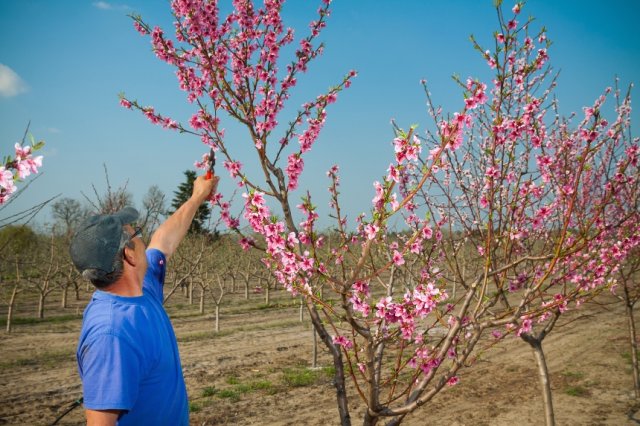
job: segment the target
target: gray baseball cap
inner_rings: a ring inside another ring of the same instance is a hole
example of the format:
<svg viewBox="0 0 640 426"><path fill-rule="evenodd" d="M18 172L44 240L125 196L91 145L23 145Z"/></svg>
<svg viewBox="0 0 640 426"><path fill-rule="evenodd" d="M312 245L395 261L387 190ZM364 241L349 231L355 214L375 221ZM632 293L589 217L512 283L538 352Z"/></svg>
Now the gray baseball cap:
<svg viewBox="0 0 640 426"><path fill-rule="evenodd" d="M88 269L98 269L108 273L113 272L113 263L120 248L123 226L135 222L139 215L133 207L126 207L114 214L95 215L88 218L79 226L71 241L70 252L71 258L77 269L81 272Z"/></svg>

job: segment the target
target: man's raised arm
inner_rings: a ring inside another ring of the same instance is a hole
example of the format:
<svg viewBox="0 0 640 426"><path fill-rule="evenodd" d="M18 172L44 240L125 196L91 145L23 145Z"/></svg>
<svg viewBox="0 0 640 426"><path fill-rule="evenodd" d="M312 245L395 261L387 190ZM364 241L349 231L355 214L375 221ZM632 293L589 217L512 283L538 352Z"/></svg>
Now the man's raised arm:
<svg viewBox="0 0 640 426"><path fill-rule="evenodd" d="M194 182L192 196L183 204L163 223L158 228L154 233L149 244L148 248L154 248L159 250L166 256L167 260L172 256L180 243L184 238L191 224L200 205L214 194L217 188L219 177L213 175L211 179L206 179L205 176L198 176Z"/></svg>

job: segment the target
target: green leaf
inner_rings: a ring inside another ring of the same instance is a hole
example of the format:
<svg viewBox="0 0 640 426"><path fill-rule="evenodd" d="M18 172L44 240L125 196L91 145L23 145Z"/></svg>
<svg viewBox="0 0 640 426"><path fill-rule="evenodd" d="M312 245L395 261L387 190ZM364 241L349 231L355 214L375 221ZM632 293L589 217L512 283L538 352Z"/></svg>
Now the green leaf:
<svg viewBox="0 0 640 426"><path fill-rule="evenodd" d="M42 139L41 141L35 142L32 146L32 151L36 151L41 149L44 147L45 143Z"/></svg>

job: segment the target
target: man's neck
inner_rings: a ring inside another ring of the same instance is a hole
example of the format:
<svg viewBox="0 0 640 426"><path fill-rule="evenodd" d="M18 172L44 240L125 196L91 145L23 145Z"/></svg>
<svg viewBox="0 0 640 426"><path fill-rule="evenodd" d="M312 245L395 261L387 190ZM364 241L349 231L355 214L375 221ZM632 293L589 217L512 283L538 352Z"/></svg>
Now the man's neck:
<svg viewBox="0 0 640 426"><path fill-rule="evenodd" d="M123 297L135 297L142 296L142 285L133 279L127 279L127 277L122 277L122 278L102 290L109 293Z"/></svg>

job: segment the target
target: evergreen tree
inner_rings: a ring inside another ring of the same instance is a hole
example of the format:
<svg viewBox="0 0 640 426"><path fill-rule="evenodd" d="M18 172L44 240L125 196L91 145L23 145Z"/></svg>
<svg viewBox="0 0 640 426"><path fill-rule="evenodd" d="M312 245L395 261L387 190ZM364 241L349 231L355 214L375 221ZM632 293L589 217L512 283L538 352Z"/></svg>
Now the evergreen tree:
<svg viewBox="0 0 640 426"><path fill-rule="evenodd" d="M177 191L174 191L174 197L171 205L173 209L170 213L174 212L185 202L191 197L193 189L193 184L196 178L196 172L187 169L184 173L187 180L179 185ZM205 201L197 210L188 232L190 233L207 234L209 233L205 226L211 212L208 202Z"/></svg>

